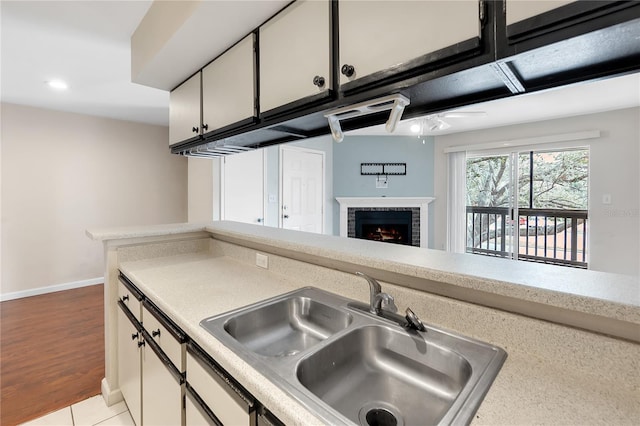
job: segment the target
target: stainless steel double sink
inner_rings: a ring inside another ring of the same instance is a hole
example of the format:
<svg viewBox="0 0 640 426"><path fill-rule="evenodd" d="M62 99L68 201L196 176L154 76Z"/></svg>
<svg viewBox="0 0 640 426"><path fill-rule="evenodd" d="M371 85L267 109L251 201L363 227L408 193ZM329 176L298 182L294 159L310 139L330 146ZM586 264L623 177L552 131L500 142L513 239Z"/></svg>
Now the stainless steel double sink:
<svg viewBox="0 0 640 426"><path fill-rule="evenodd" d="M396 425L469 424L507 356L504 350L479 341L426 325L426 331L418 331L406 327L400 322L373 315L363 310L361 303L311 287L307 287L203 320L199 324L270 380L287 392L328 424Z"/></svg>

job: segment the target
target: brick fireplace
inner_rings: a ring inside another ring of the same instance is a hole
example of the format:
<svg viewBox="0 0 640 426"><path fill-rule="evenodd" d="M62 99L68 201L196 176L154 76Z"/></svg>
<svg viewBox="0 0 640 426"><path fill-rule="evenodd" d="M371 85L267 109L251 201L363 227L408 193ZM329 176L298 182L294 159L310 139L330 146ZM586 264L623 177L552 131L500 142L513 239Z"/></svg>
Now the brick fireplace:
<svg viewBox="0 0 640 426"><path fill-rule="evenodd" d="M428 246L428 205L435 198L427 197L339 197L335 199L340 203L340 235L346 237L367 239L386 242L424 247Z"/></svg>

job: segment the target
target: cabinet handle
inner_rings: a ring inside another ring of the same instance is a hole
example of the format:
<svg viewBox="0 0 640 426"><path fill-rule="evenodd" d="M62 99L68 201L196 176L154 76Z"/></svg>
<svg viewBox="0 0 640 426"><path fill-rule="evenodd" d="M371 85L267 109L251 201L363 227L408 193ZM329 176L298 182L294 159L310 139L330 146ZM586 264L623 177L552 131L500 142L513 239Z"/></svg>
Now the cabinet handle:
<svg viewBox="0 0 640 426"><path fill-rule="evenodd" d="M313 79L313 84L318 87L320 88L324 87L325 83L325 78L321 76L316 75Z"/></svg>
<svg viewBox="0 0 640 426"><path fill-rule="evenodd" d="M132 340L134 340L138 338L139 337L139 333L136 333L131 335Z"/></svg>
<svg viewBox="0 0 640 426"><path fill-rule="evenodd" d="M341 73L347 77L351 77L355 74L355 70L354 66L348 64L344 64L341 68Z"/></svg>
<svg viewBox="0 0 640 426"><path fill-rule="evenodd" d="M193 127L192 130L192 132L197 133L198 133L199 129L198 127Z"/></svg>
<svg viewBox="0 0 640 426"><path fill-rule="evenodd" d="M140 347L145 346L145 342L144 340L139 342L138 343L137 345L140 349Z"/></svg>
<svg viewBox="0 0 640 426"><path fill-rule="evenodd" d="M153 331L152 332L152 336L155 337L160 336L161 332L160 334L160 329Z"/></svg>
<svg viewBox="0 0 640 426"><path fill-rule="evenodd" d="M123 296L121 300L124 302L124 301L128 301L129 299L129 295L124 295L126 296Z"/></svg>
<svg viewBox="0 0 640 426"><path fill-rule="evenodd" d="M208 124L202 124L202 126L203 132L208 130Z"/></svg>

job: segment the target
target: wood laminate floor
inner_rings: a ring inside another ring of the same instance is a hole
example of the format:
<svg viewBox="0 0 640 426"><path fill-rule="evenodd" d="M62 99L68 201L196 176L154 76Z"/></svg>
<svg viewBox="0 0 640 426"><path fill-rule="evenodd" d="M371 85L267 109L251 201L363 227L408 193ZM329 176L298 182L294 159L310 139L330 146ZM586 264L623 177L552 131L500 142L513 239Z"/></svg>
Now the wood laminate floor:
<svg viewBox="0 0 640 426"><path fill-rule="evenodd" d="M8 301L0 302L0 426L11 426L68 406L100 393L100 384L104 374L104 326L103 285L94 285L81 288Z"/></svg>

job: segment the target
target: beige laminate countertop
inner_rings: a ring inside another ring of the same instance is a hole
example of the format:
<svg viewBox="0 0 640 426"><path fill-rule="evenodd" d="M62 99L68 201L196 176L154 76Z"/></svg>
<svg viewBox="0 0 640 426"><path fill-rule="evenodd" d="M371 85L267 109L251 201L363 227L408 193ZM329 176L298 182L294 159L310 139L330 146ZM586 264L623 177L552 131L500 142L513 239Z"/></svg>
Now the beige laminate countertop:
<svg viewBox="0 0 640 426"><path fill-rule="evenodd" d="M308 285L302 280L294 281L277 273L248 265L230 257L213 257L209 254L199 253L121 263L120 269L160 308L194 340L214 358L251 393L287 424L311 425L321 423L316 417L198 325L206 317L224 312ZM505 348L509 355L507 360L474 419L474 424L632 424L640 417L640 406L638 390L638 370L631 371L633 386L618 387L607 380L597 381L530 353L522 348ZM337 284L328 281L324 289L351 297L355 297ZM499 320L514 314L498 313L495 318ZM368 290L363 284L361 297L366 297ZM456 330L464 335L466 330ZM631 348L637 355L636 346Z"/></svg>
<svg viewBox="0 0 640 426"><path fill-rule="evenodd" d="M522 301L614 321L620 321L636 325L638 330L624 337L640 341L640 277L562 267L526 262L517 262L483 256L452 253L435 250L324 235L225 221L217 221L203 224L177 224L90 230L86 233L92 239L101 241L169 235L193 232L207 232L215 238L264 249L282 255L331 267L332 264L351 264L404 277L404 285L411 287L411 279L437 283L435 288L419 288L423 290L433 292L446 286L448 290L463 295L465 291L498 296L510 300ZM596 331L611 333L611 328ZM537 316L530 312L522 313Z"/></svg>

